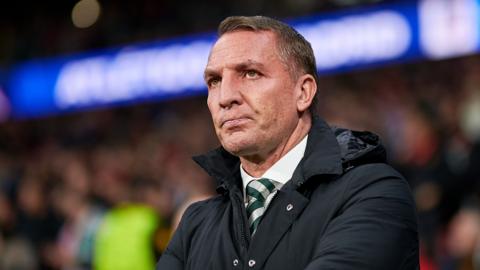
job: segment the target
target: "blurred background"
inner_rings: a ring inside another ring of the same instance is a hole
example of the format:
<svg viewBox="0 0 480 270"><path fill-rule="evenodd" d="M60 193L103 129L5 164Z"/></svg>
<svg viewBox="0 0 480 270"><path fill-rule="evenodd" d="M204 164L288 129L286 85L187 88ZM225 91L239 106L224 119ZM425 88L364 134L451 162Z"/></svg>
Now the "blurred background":
<svg viewBox="0 0 480 270"><path fill-rule="evenodd" d="M191 161L190 157L218 146L206 105L206 94L202 75L209 49L215 39L215 27L228 15L268 15L290 23L311 41L316 55L320 82L319 114L333 125L360 130L370 130L380 134L389 152L389 161L408 179L417 204L421 245L421 269L480 269L480 214L479 210L480 146L480 0L425 0L421 1L351 0L244 0L240 1L148 0L82 0L48 1L5 1L1 4L0 15L0 269L9 270L151 269L165 248L183 210L192 202L215 195L215 183Z"/></svg>

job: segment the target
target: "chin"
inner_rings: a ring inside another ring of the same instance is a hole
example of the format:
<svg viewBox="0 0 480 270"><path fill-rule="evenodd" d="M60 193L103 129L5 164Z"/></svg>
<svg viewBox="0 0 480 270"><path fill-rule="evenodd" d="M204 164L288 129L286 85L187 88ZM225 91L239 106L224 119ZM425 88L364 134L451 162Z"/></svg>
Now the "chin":
<svg viewBox="0 0 480 270"><path fill-rule="evenodd" d="M246 150L245 147L237 145L223 144L222 143L223 148L233 155L237 156L241 156L245 154Z"/></svg>
<svg viewBox="0 0 480 270"><path fill-rule="evenodd" d="M243 156L251 154L255 152L255 149L257 149L256 145L251 142L242 140L226 140L221 142L222 146L226 150L230 153L236 156Z"/></svg>

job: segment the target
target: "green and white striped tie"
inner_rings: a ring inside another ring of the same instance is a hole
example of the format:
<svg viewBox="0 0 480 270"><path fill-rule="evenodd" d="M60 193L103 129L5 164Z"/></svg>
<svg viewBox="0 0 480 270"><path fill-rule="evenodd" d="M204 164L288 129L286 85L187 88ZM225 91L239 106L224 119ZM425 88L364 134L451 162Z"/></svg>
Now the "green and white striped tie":
<svg viewBox="0 0 480 270"><path fill-rule="evenodd" d="M246 188L246 193L248 202L246 210L250 227L251 236L255 233L255 232L263 214L264 214L266 207L266 202L268 197L271 193L275 192L277 188L272 181L266 178L262 178L257 180L253 180L249 182Z"/></svg>

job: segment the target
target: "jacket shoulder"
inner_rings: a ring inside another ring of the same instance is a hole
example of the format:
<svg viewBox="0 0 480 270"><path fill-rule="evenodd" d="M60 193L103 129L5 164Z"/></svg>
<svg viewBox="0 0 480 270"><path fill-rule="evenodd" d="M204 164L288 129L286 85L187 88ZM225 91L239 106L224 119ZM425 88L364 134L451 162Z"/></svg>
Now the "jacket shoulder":
<svg viewBox="0 0 480 270"><path fill-rule="evenodd" d="M404 177L392 167L390 165L383 163L370 163L355 167L345 173L342 177L345 182L344 201L348 204L363 200L372 199L396 200L405 203L411 209L415 209L415 205L410 187Z"/></svg>
<svg viewBox="0 0 480 270"><path fill-rule="evenodd" d="M203 200L195 202L189 205L186 209L181 219L180 225L186 226L184 225L193 226L199 223L206 217L207 217L210 212L216 211L217 207L222 203L223 199L223 195L218 195L213 197Z"/></svg>
<svg viewBox="0 0 480 270"><path fill-rule="evenodd" d="M334 205L334 209L321 239L318 243L315 255L315 260L305 269L394 269L416 269L418 265L418 240L417 221L414 202L408 184L402 176L390 166L384 163L370 163L357 166L348 171L333 183L338 189L329 194L332 199L328 201L330 206Z"/></svg>
<svg viewBox="0 0 480 270"><path fill-rule="evenodd" d="M185 264L188 257L189 251L191 245L192 237L195 231L209 215L211 213L217 211L218 206L222 199L220 195L190 204L186 209L182 216L179 224L165 251L160 258L157 264L157 270L163 269L178 270L184 269Z"/></svg>

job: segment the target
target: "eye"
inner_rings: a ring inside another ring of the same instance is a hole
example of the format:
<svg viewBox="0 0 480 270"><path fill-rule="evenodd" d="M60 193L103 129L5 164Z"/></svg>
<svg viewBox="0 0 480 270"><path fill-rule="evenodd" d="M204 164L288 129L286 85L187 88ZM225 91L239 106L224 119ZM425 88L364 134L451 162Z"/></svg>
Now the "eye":
<svg viewBox="0 0 480 270"><path fill-rule="evenodd" d="M260 75L259 72L258 72L254 70L247 70L245 73L245 77L251 79L257 78Z"/></svg>
<svg viewBox="0 0 480 270"><path fill-rule="evenodd" d="M207 80L207 86L210 88L218 86L221 81L222 80L218 77L213 77Z"/></svg>

